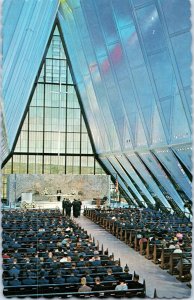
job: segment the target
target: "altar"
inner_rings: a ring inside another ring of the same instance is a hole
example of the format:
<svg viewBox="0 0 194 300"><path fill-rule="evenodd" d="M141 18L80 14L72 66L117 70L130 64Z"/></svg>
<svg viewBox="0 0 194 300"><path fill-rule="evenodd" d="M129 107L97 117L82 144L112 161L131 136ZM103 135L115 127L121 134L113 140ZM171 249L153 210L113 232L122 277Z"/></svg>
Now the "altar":
<svg viewBox="0 0 194 300"><path fill-rule="evenodd" d="M47 198L47 201L54 202L58 201L57 200L58 195L59 196L61 197L59 202L63 200L65 198L69 199L71 201L75 200L73 199L76 198L76 194L53 194L51 195L50 193L49 195L45 195L43 196Z"/></svg>

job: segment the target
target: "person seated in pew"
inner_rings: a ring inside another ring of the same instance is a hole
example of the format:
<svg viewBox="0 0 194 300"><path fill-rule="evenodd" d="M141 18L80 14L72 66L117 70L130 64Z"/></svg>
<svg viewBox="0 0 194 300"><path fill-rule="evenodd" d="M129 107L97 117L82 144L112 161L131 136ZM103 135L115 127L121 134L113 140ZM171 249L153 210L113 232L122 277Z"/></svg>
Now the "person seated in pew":
<svg viewBox="0 0 194 300"><path fill-rule="evenodd" d="M84 274L87 282L89 283L93 283L94 281L93 277L90 276L90 272L87 270L85 270Z"/></svg>
<svg viewBox="0 0 194 300"><path fill-rule="evenodd" d="M2 244L2 247L4 251L7 251L8 250L10 246L10 242L9 241L5 241L5 239Z"/></svg>
<svg viewBox="0 0 194 300"><path fill-rule="evenodd" d="M37 284L37 280L33 278L32 278L30 274L28 274L25 279L22 280L22 285L36 285Z"/></svg>
<svg viewBox="0 0 194 300"><path fill-rule="evenodd" d="M144 285L143 284L139 282L139 275L138 274L134 274L132 282L128 283L128 289L132 288L130 289L132 289L144 287Z"/></svg>
<svg viewBox="0 0 194 300"><path fill-rule="evenodd" d="M80 272L77 268L76 270L76 263L72 263L71 268L72 272L73 271L75 275L76 276L80 274Z"/></svg>
<svg viewBox="0 0 194 300"><path fill-rule="evenodd" d="M49 251L53 251L55 248L55 244L51 239L48 244L47 242L47 250Z"/></svg>
<svg viewBox="0 0 194 300"><path fill-rule="evenodd" d="M21 248L21 244L19 244L19 242L15 239L13 239L13 241L10 245L11 248L16 249L17 249Z"/></svg>
<svg viewBox="0 0 194 300"><path fill-rule="evenodd" d="M107 272L107 268L104 266L99 266L95 268L93 272L96 273L106 273Z"/></svg>
<svg viewBox="0 0 194 300"><path fill-rule="evenodd" d="M119 272L123 272L123 268L119 265L119 261L117 259L114 264L114 266L112 266L112 269L113 273Z"/></svg>
<svg viewBox="0 0 194 300"><path fill-rule="evenodd" d="M78 292L89 292L93 289L87 285L86 277L82 277L81 280L81 287L79 287Z"/></svg>
<svg viewBox="0 0 194 300"><path fill-rule="evenodd" d="M128 290L128 288L127 284L126 284L124 279L120 278L119 284L117 286L116 284L115 290L117 291L121 291Z"/></svg>
<svg viewBox="0 0 194 300"><path fill-rule="evenodd" d="M104 276L103 281L116 281L116 279L114 275L112 275L112 270L113 269L109 268L107 270L107 274L108 275Z"/></svg>
<svg viewBox="0 0 194 300"><path fill-rule="evenodd" d="M65 278L63 278L61 272L57 273L56 277L53 277L52 279L52 283L55 284L61 284L65 283Z"/></svg>
<svg viewBox="0 0 194 300"><path fill-rule="evenodd" d="M49 264L46 265L52 270L52 274L56 274L60 268L61 266L60 262L58 261L56 256L54 256L52 262Z"/></svg>
<svg viewBox="0 0 194 300"><path fill-rule="evenodd" d="M26 263L30 263L30 262L34 264L39 264L40 263L39 252L38 251L34 254L33 258L32 256L30 260L28 257L25 257Z"/></svg>
<svg viewBox="0 0 194 300"><path fill-rule="evenodd" d="M27 277L36 278L37 276L37 272L35 271L30 270L32 269L28 269L25 271L24 272L22 276L25 277L23 276Z"/></svg>
<svg viewBox="0 0 194 300"><path fill-rule="evenodd" d="M174 249L173 253L182 253L182 251L179 245L177 243L175 246L175 251Z"/></svg>
<svg viewBox="0 0 194 300"><path fill-rule="evenodd" d="M44 274L42 277L41 275L40 279L39 277L37 283L38 281L38 285L42 285L50 283L49 282L49 280L45 278Z"/></svg>
<svg viewBox="0 0 194 300"><path fill-rule="evenodd" d="M175 249L175 244L172 242L170 242L169 245L169 249Z"/></svg>
<svg viewBox="0 0 194 300"><path fill-rule="evenodd" d="M68 255L66 251L65 253L64 251L63 256L60 260L61 264L63 262L71 262L71 259Z"/></svg>
<svg viewBox="0 0 194 300"><path fill-rule="evenodd" d="M62 246L58 246L57 249L53 249L56 257L61 257L59 256L63 255L64 251L65 252Z"/></svg>
<svg viewBox="0 0 194 300"><path fill-rule="evenodd" d="M124 268L124 273L120 274L119 277L125 280L132 280L132 276L133 278L132 274L129 273L129 268L127 264L126 265Z"/></svg>
<svg viewBox="0 0 194 300"><path fill-rule="evenodd" d="M50 273L46 270L44 265L41 265L40 269L38 271L39 276L42 277L42 276L47 277L49 274Z"/></svg>
<svg viewBox="0 0 194 300"><path fill-rule="evenodd" d="M104 287L101 283L100 278L101 277L96 277L95 279L95 283L93 287L92 286L92 291L103 291Z"/></svg>
<svg viewBox="0 0 194 300"><path fill-rule="evenodd" d="M20 270L21 266L18 262L17 258L14 258L13 261L12 268L14 266L18 269Z"/></svg>
<svg viewBox="0 0 194 300"><path fill-rule="evenodd" d="M77 262L79 261L79 254L78 250L75 250L73 256L72 257L72 261Z"/></svg>
<svg viewBox="0 0 194 300"><path fill-rule="evenodd" d="M162 244L163 248L167 248L167 239L166 241L165 236L163 236L161 242L161 246Z"/></svg>
<svg viewBox="0 0 194 300"><path fill-rule="evenodd" d="M23 258L22 260L22 254L18 252L18 249L16 249L15 248L14 253L12 253L13 258L15 258L19 261L17 262L22 262Z"/></svg>
<svg viewBox="0 0 194 300"><path fill-rule="evenodd" d="M2 258L5 259L10 259L10 256L6 250L3 250L2 253ZM17 251L16 249L14 252ZM14 256L14 255L13 254L13 256Z"/></svg>
<svg viewBox="0 0 194 300"><path fill-rule="evenodd" d="M14 264L9 271L8 269L9 276L18 276L20 273L20 269L18 269Z"/></svg>
<svg viewBox="0 0 194 300"><path fill-rule="evenodd" d="M41 238L38 242L37 247L38 251L46 251L46 246L47 245L43 244L43 242Z"/></svg>
<svg viewBox="0 0 194 300"><path fill-rule="evenodd" d="M107 265L111 265L111 267L114 263L114 256L112 255L111 254L108 258Z"/></svg>
<svg viewBox="0 0 194 300"><path fill-rule="evenodd" d="M79 261L77 263L77 267L84 267L85 265L84 256L82 255L79 256Z"/></svg>
<svg viewBox="0 0 194 300"><path fill-rule="evenodd" d="M67 276L66 279L67 284L68 283L73 283L71 284L78 283L79 283L79 277L78 277L75 275L73 270L70 270L70 276Z"/></svg>
<svg viewBox="0 0 194 300"><path fill-rule="evenodd" d="M8 286L20 286L21 285L21 281L19 280L17 275L14 275L13 278L14 279L8 280Z"/></svg>
<svg viewBox="0 0 194 300"><path fill-rule="evenodd" d="M143 243L147 243L147 238L143 235L142 234L142 238L139 239L139 246Z"/></svg>
<svg viewBox="0 0 194 300"><path fill-rule="evenodd" d="M91 265L97 267L97 266L101 266L101 260L98 258L101 258L97 255L95 255L94 258L95 259L91 261Z"/></svg>

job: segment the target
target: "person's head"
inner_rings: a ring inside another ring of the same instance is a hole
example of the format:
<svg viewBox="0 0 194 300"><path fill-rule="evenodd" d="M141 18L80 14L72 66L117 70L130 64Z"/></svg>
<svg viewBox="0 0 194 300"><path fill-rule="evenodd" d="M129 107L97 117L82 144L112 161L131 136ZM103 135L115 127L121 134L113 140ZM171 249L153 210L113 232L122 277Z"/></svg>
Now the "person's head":
<svg viewBox="0 0 194 300"><path fill-rule="evenodd" d="M72 269L75 269L76 267L76 263L72 263Z"/></svg>
<svg viewBox="0 0 194 300"><path fill-rule="evenodd" d="M122 285L125 285L126 284L124 279L121 278L119 282L121 286Z"/></svg>
<svg viewBox="0 0 194 300"><path fill-rule="evenodd" d="M85 276L89 276L90 274L91 273L87 270L84 272Z"/></svg>
<svg viewBox="0 0 194 300"><path fill-rule="evenodd" d="M117 261L119 260L115 261L115 266L119 266L119 261Z"/></svg>
<svg viewBox="0 0 194 300"><path fill-rule="evenodd" d="M96 277L95 280L95 284L98 284L96 285L100 284L100 277Z"/></svg>
<svg viewBox="0 0 194 300"><path fill-rule="evenodd" d="M110 275L112 275L112 269L108 268L107 270L107 274Z"/></svg>
<svg viewBox="0 0 194 300"><path fill-rule="evenodd" d="M86 277L82 277L81 280L81 285L86 285Z"/></svg>

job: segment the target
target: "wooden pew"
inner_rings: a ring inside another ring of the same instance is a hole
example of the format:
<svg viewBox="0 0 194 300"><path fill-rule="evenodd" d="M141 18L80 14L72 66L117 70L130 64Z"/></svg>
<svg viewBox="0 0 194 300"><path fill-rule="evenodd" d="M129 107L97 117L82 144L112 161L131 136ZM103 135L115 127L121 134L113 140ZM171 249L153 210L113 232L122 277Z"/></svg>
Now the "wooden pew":
<svg viewBox="0 0 194 300"><path fill-rule="evenodd" d="M149 260L153 258L154 246L155 245L151 244L150 243L149 237L148 240L146 249L146 253L145 257Z"/></svg>
<svg viewBox="0 0 194 300"><path fill-rule="evenodd" d="M124 231L124 242L127 244L129 244L129 241L131 229L129 229L125 228Z"/></svg>
<svg viewBox="0 0 194 300"><path fill-rule="evenodd" d="M160 268L164 269L168 269L169 268L170 258L171 253L173 253L174 249L164 248L162 248L161 256L160 260L161 258L160 264Z"/></svg>
<svg viewBox="0 0 194 300"><path fill-rule="evenodd" d="M161 256L162 248L161 244L154 244L153 259L152 261L156 264L158 264L159 263L158 258L159 260Z"/></svg>
<svg viewBox="0 0 194 300"><path fill-rule="evenodd" d="M140 250L139 251L140 255L145 255L146 253L147 245L149 240L149 238L147 242L141 242L140 245Z"/></svg>
<svg viewBox="0 0 194 300"><path fill-rule="evenodd" d="M178 271L176 267L178 263L178 262L181 258L183 253L171 253L170 256L169 264L169 268L168 273L170 273L172 275L177 275L178 273Z"/></svg>
<svg viewBox="0 0 194 300"><path fill-rule="evenodd" d="M192 280L191 279L191 269L192 267L191 260L188 260L188 262L183 262L183 257L181 257L180 262L180 268L178 268L179 275L176 277L179 281L183 282Z"/></svg>
<svg viewBox="0 0 194 300"><path fill-rule="evenodd" d="M135 238L136 234L136 230L134 229L133 228L130 232L129 245L130 247L134 248Z"/></svg>

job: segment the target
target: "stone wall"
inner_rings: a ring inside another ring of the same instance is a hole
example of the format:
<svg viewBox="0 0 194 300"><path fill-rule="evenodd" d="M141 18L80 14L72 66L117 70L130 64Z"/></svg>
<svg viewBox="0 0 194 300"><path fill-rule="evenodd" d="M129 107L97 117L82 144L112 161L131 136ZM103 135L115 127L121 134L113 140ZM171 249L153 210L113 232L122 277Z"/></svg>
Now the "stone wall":
<svg viewBox="0 0 194 300"><path fill-rule="evenodd" d="M62 195L71 195L72 198L83 200L90 200L94 198L103 198L104 196L108 196L109 190L109 176L105 175L69 175L35 174L11 174L8 178L8 198L12 203L21 196L21 193L32 192L33 196L33 200L37 201L46 200L51 196L48 195L56 195L57 190L61 190Z"/></svg>

